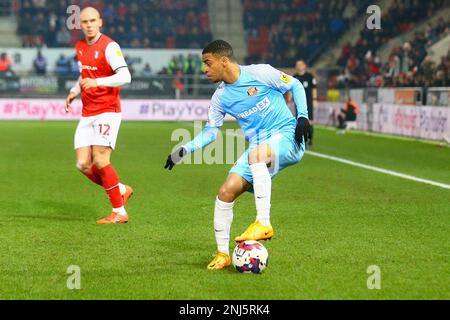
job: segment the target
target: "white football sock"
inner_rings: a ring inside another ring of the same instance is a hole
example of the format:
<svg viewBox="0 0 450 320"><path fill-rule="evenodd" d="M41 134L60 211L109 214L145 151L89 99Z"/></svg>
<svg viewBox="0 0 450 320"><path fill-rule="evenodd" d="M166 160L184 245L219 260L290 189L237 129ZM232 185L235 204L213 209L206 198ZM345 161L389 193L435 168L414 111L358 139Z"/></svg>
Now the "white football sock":
<svg viewBox="0 0 450 320"><path fill-rule="evenodd" d="M216 243L217 243L218 251L229 255L229 244L230 232L231 224L233 220L233 210L234 202L223 202L217 197L215 202L214 219L214 227Z"/></svg>
<svg viewBox="0 0 450 320"><path fill-rule="evenodd" d="M119 188L121 195L124 195L126 191L126 189L125 185L119 182Z"/></svg>
<svg viewBox="0 0 450 320"><path fill-rule="evenodd" d="M117 208L113 208L112 211L118 214L123 216L127 215L127 213L124 206Z"/></svg>
<svg viewBox="0 0 450 320"><path fill-rule="evenodd" d="M260 221L264 226L270 225L270 218L271 196L271 184L272 180L268 169L266 163L255 163L250 166L253 178L253 185L256 208L257 213L256 220Z"/></svg>

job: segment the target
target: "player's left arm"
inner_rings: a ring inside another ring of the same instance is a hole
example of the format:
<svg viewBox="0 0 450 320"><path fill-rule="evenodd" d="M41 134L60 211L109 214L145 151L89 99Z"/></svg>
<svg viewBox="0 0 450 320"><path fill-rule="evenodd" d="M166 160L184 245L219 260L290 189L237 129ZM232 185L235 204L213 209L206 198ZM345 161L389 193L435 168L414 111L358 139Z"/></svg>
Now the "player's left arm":
<svg viewBox="0 0 450 320"><path fill-rule="evenodd" d="M292 92L292 96L296 106L297 112L297 124L295 132L295 140L299 146L303 140L306 144L310 134L310 124L308 115L306 94L303 86L299 80L276 69L269 65L264 65L264 81L273 88L284 94L288 91Z"/></svg>
<svg viewBox="0 0 450 320"><path fill-rule="evenodd" d="M81 87L85 90L99 86L110 87L117 87L131 82L131 75L128 69L128 67L122 53L120 46L115 42L110 42L107 46L105 50L105 56L108 63L114 72L114 75L107 77L98 78L94 79L90 78L85 78L80 81Z"/></svg>
<svg viewBox="0 0 450 320"><path fill-rule="evenodd" d="M288 75L281 71L276 69L269 65L261 65L261 69L259 70L258 77L262 81L274 89L281 92L283 95L290 90L297 109L297 118L303 117L308 119L307 103L306 98L306 94L303 86L299 80L292 76Z"/></svg>

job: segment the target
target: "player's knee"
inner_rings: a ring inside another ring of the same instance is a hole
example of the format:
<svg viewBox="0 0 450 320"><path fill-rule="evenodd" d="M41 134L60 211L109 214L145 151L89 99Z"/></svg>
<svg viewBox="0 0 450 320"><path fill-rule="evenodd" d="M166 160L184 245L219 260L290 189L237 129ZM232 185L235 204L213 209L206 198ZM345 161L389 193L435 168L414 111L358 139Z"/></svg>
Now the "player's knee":
<svg viewBox="0 0 450 320"><path fill-rule="evenodd" d="M76 167L79 171L84 172L88 171L90 168L91 164L88 162L84 160L78 160L76 164Z"/></svg>
<svg viewBox="0 0 450 320"><path fill-rule="evenodd" d="M106 148L95 148L93 152L93 162L98 168L102 168L108 165L110 161L110 150L109 150Z"/></svg>
<svg viewBox="0 0 450 320"><path fill-rule="evenodd" d="M226 202L233 202L236 198L237 197L236 192L233 191L229 186L225 185L223 185L219 190L218 196L219 200Z"/></svg>
<svg viewBox="0 0 450 320"><path fill-rule="evenodd" d="M98 156L93 159L93 164L98 168L102 168L108 165L109 163L109 159L107 158Z"/></svg>

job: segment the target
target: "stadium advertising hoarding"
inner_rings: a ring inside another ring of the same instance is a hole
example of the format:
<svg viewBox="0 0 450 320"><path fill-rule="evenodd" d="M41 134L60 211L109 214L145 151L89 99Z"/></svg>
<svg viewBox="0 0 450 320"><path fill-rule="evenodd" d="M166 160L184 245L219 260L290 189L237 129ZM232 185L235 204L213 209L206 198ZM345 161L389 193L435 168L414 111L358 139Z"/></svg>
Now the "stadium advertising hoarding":
<svg viewBox="0 0 450 320"><path fill-rule="evenodd" d="M450 130L450 108L446 107L426 106L413 106L377 103L370 108L365 104L360 104L360 113L356 121L358 129L427 139L439 140L443 139L444 134ZM206 120L210 100L188 100L122 99L122 110L123 120L142 121L183 121ZM81 115L81 100L76 100L72 105L72 110L67 114L64 109L64 99L0 99L0 120L78 120ZM332 111L342 108L342 103L330 102L319 103L316 110L315 123L329 126L333 126ZM234 120L228 114L225 120Z"/></svg>
<svg viewBox="0 0 450 320"><path fill-rule="evenodd" d="M450 131L450 108L446 107L424 106L408 106L402 105L380 104L376 103L373 107L373 131L384 133L394 134L412 137L436 140L441 140L446 132Z"/></svg>
<svg viewBox="0 0 450 320"><path fill-rule="evenodd" d="M77 79L76 77L39 76L29 76L27 77L20 77L0 78L0 96L6 97L11 95L17 97L23 94L30 94L31 98L40 95L52 95L59 94L65 96L75 83ZM173 84L174 78L169 76L158 76L160 77L138 78L134 79L131 84L124 85L121 89L122 95L143 96L172 97L175 97L175 88Z"/></svg>
<svg viewBox="0 0 450 320"><path fill-rule="evenodd" d="M360 104L360 112L357 117L356 124L357 129L362 130L419 138L435 140L442 140L445 133L450 131L450 107L401 105L381 103L376 103L372 105L366 104ZM322 125L331 126L335 125L332 114L334 110L339 110L343 104L335 102L321 102L318 106L315 115L315 122Z"/></svg>
<svg viewBox="0 0 450 320"><path fill-rule="evenodd" d="M24 94L54 94L58 93L59 89L59 82L58 77L52 76L48 76L44 77L40 76L29 76L27 77L18 77L0 78L0 95L9 95L13 94L17 95Z"/></svg>
<svg viewBox="0 0 450 320"><path fill-rule="evenodd" d="M121 103L123 120L148 121L156 120L159 121L181 121L206 120L209 106L211 100L165 100L123 99ZM0 119L5 120L78 120L81 115L81 100L76 100L73 102L71 111L67 114L64 109L65 103L64 99L0 99ZM233 120L228 115L224 120Z"/></svg>

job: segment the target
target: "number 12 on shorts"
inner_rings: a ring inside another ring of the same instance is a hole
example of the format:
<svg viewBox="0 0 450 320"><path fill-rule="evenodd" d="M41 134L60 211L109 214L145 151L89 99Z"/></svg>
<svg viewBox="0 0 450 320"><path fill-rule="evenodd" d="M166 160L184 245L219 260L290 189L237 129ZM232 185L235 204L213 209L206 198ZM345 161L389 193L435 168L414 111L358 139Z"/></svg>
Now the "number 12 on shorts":
<svg viewBox="0 0 450 320"><path fill-rule="evenodd" d="M98 125L99 127L99 131L101 135L109 135L110 125L108 124L100 124Z"/></svg>

